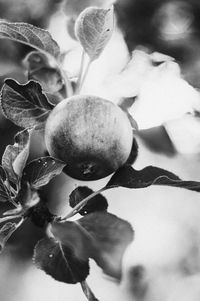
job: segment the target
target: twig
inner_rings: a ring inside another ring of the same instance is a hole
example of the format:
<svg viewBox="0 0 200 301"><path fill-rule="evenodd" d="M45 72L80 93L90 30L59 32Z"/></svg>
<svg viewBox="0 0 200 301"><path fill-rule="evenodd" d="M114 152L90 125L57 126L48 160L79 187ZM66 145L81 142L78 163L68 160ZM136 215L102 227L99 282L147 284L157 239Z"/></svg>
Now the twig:
<svg viewBox="0 0 200 301"><path fill-rule="evenodd" d="M19 218L22 216L20 215L11 215L13 216L8 216L1 218L0 219L0 223L6 222L6 221L14 219Z"/></svg>
<svg viewBox="0 0 200 301"><path fill-rule="evenodd" d="M77 90L76 93L79 94L82 88L83 84L84 83L88 73L90 66L92 62L93 61L89 60L86 67L85 71L82 77L82 79L78 87L77 86Z"/></svg>
<svg viewBox="0 0 200 301"><path fill-rule="evenodd" d="M88 201L97 195L110 188L111 187L104 187L102 188L97 191L94 192L84 199L73 208L65 217L57 219L60 221L65 221L71 217L72 217L76 214L86 205Z"/></svg>

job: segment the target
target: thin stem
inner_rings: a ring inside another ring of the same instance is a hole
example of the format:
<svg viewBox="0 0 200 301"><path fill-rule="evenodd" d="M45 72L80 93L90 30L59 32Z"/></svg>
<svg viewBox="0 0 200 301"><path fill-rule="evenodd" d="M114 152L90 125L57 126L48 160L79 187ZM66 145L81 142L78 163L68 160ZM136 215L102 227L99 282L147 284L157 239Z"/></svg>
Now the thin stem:
<svg viewBox="0 0 200 301"><path fill-rule="evenodd" d="M0 218L0 223L1 223L14 219L19 218L22 216L20 215L15 215L11 216L7 216L2 218Z"/></svg>
<svg viewBox="0 0 200 301"><path fill-rule="evenodd" d="M24 216L18 223L16 226L16 230L20 227L25 220Z"/></svg>
<svg viewBox="0 0 200 301"><path fill-rule="evenodd" d="M93 61L89 60L86 67L85 71L82 77L82 79L79 85L79 87L78 87L76 92L78 93L76 94L79 94L82 88L83 84L84 83L88 73L90 66L92 62Z"/></svg>
<svg viewBox="0 0 200 301"><path fill-rule="evenodd" d="M86 279L85 281L83 281L79 284L81 284L81 289L82 287L83 292L88 300L89 301L99 301L95 296L94 294L87 283Z"/></svg>
<svg viewBox="0 0 200 301"><path fill-rule="evenodd" d="M73 95L73 90L70 82L65 72L62 68L62 66L60 66L59 62L57 65L61 73L62 77L63 78L66 92L66 97L69 97Z"/></svg>
<svg viewBox="0 0 200 301"><path fill-rule="evenodd" d="M76 214L86 205L88 201L97 195L106 190L110 188L108 187L104 187L99 190L94 192L84 199L73 208L65 217L61 218L58 219L61 221L65 221L70 218L74 216Z"/></svg>
<svg viewBox="0 0 200 301"><path fill-rule="evenodd" d="M78 94L79 88L80 88L81 80L83 72L85 57L85 53L83 48L82 50L81 59L80 68L77 81L76 85L75 94Z"/></svg>

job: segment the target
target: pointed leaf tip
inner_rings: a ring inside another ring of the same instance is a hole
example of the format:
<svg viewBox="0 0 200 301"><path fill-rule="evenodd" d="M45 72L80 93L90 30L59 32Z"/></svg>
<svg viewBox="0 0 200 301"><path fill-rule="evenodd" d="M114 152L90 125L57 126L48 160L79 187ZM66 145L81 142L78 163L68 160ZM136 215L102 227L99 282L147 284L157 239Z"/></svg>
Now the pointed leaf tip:
<svg viewBox="0 0 200 301"><path fill-rule="evenodd" d="M114 23L113 7L108 9L97 8L93 7L89 7L84 10L79 16L75 24L75 33L77 38L80 42L83 48L90 58L91 61L93 61L99 57L110 39L112 35Z"/></svg>
<svg viewBox="0 0 200 301"><path fill-rule="evenodd" d="M40 51L45 52L51 55L55 58L57 59L59 57L60 53L60 49L56 41L54 40L53 39L48 31L27 23L19 22L7 22L3 20L1 21L0 22L0 38L9 39L28 45Z"/></svg>

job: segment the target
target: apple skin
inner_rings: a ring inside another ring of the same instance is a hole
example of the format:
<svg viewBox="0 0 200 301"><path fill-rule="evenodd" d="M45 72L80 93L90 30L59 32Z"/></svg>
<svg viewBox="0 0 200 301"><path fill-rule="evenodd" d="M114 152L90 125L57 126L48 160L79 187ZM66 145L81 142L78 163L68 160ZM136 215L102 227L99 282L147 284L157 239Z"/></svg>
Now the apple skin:
<svg viewBox="0 0 200 301"><path fill-rule="evenodd" d="M78 95L62 100L52 111L47 120L45 130L45 140L47 149L50 155L66 162L65 173L76 179L88 181L100 179L109 175L115 171L121 166L127 162L131 153L133 142L133 131L129 120L126 114L120 107L109 101L94 96Z"/></svg>

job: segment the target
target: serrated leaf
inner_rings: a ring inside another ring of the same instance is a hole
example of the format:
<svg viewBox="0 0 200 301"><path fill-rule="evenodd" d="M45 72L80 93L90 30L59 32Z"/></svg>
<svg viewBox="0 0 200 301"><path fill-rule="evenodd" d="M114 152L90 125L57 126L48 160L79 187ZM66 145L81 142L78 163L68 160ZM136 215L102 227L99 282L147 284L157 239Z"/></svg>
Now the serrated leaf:
<svg viewBox="0 0 200 301"><path fill-rule="evenodd" d="M144 188L153 185L162 185L175 187L188 189L193 191L200 192L200 182L196 181L184 181L174 174L164 169L152 166L148 166L141 170L136 170L129 165L126 165L117 170L115 174L110 179L106 186L108 188L122 186L120 187L135 188Z"/></svg>
<svg viewBox="0 0 200 301"><path fill-rule="evenodd" d="M89 257L94 259L98 265L102 268L104 272L113 277L120 278L121 276L121 264L124 251L133 239L133 230L130 224L124 220L121 219L116 216L106 212L95 212L87 215L75 222L71 222L53 223L52 230L53 235L60 241L65 244L67 243L72 245L78 258L82 258Z"/></svg>
<svg viewBox="0 0 200 301"><path fill-rule="evenodd" d="M17 225L18 224L9 222L5 224L0 230L0 253L2 252L5 245L7 241L13 233L17 228Z"/></svg>
<svg viewBox="0 0 200 301"><path fill-rule="evenodd" d="M89 259L81 260L76 257L72 249L67 245L61 243L61 242L57 241L53 238L45 238L38 242L36 246L34 251L34 255L33 259L37 267L41 269L58 281L74 284L85 280L89 273Z"/></svg>
<svg viewBox="0 0 200 301"><path fill-rule="evenodd" d="M51 55L56 58L58 58L60 54L60 49L58 45L54 39L53 41L53 39L48 31L26 23L21 22L15 23L10 22L0 21L0 38L10 39L30 46L40 51L45 52Z"/></svg>
<svg viewBox="0 0 200 301"><path fill-rule="evenodd" d="M103 195L99 194L94 197L90 199L87 203L79 212L83 216L89 213L91 213L97 211L102 211L107 210L108 206L108 203L106 199ZM69 203L72 208L73 208L78 204L85 198L93 193L93 190L86 186L80 186L75 189L72 192L69 197Z"/></svg>
<svg viewBox="0 0 200 301"><path fill-rule="evenodd" d="M15 136L15 141L14 145L8 145L6 148L2 157L2 165L3 167L6 171L11 182L16 183L21 176L27 160L29 155L30 140L33 129L25 129L25 130L18 132Z"/></svg>
<svg viewBox="0 0 200 301"><path fill-rule="evenodd" d="M51 157L41 157L30 162L25 168L22 177L22 181L27 182L30 184L31 188L36 189L47 184L52 178L61 173L63 168L65 165L63 162L55 158Z"/></svg>
<svg viewBox="0 0 200 301"><path fill-rule="evenodd" d="M10 193L6 185L5 186L5 182L7 179L5 171L1 165L0 168L0 202L5 202L10 200Z"/></svg>
<svg viewBox="0 0 200 301"><path fill-rule="evenodd" d="M80 42L84 50L89 56L91 61L93 61L99 57L112 35L113 29L114 19L113 12L113 8L106 9L90 7L84 10L79 16L75 24L75 33L77 38Z"/></svg>
<svg viewBox="0 0 200 301"><path fill-rule="evenodd" d="M1 105L4 115L14 123L19 126L25 128L33 127L35 126L39 127L43 127L46 120L49 114L54 107L48 100L44 93L42 92L42 88L38 82L30 81L26 84L22 85L16 81L12 79L7 79L4 84L1 91Z"/></svg>

